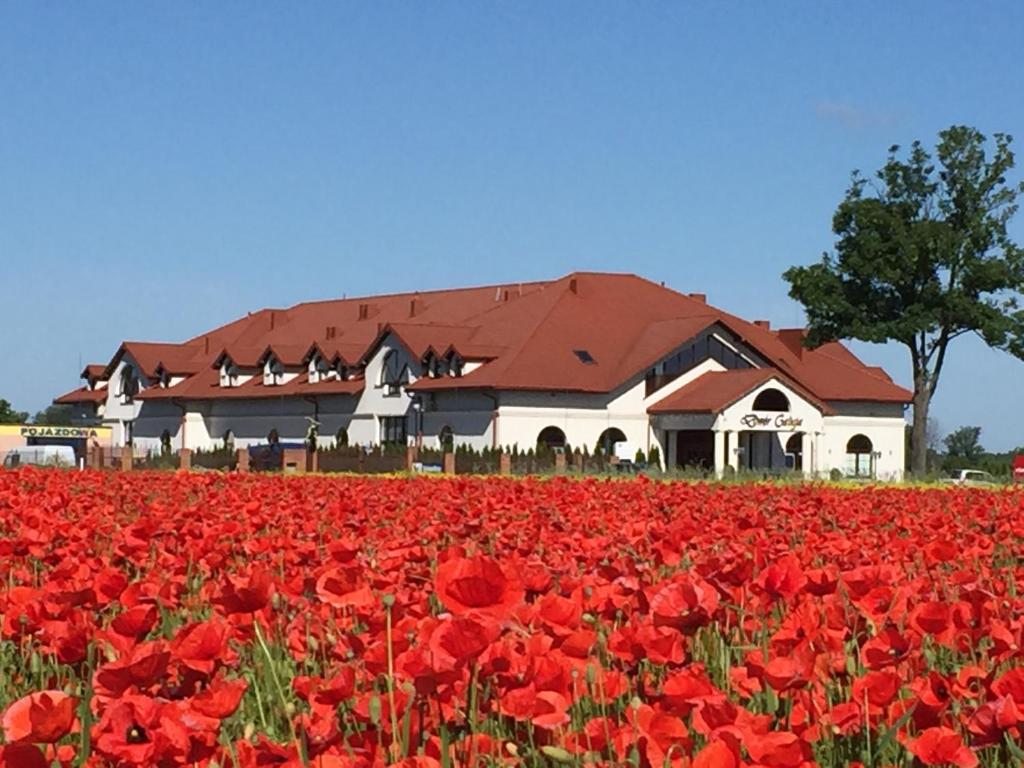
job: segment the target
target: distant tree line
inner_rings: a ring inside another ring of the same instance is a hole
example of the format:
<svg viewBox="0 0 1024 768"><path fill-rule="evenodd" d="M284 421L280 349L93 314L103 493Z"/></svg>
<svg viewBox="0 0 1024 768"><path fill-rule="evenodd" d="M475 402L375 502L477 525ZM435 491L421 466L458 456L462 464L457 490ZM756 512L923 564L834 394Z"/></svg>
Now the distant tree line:
<svg viewBox="0 0 1024 768"><path fill-rule="evenodd" d="M58 426L69 426L72 422L72 408L67 405L50 405L44 410L38 412L31 418L31 423ZM30 423L29 413L15 410L10 402L5 399L0 399L0 424L13 424Z"/></svg>
<svg viewBox="0 0 1024 768"><path fill-rule="evenodd" d="M995 452L986 450L981 441L982 427L969 425L960 427L940 438L937 425L931 420L928 426L928 471L933 474L948 474L961 469L973 469L985 471L1001 478L1011 477L1014 456L1024 455L1024 445L1004 452Z"/></svg>

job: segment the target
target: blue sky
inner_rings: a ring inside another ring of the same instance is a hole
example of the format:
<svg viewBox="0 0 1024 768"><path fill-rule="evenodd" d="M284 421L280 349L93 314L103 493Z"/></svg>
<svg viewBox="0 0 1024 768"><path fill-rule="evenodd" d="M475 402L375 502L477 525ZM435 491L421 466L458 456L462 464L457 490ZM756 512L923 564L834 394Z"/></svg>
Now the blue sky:
<svg viewBox="0 0 1024 768"><path fill-rule="evenodd" d="M0 396L33 411L76 384L79 362L107 361L122 339L180 340L256 308L332 296L553 277L575 270L632 271L684 291L706 291L711 302L738 314L787 326L802 322L779 274L791 264L814 261L831 244L830 219L853 168L875 169L889 144L931 139L956 121L1019 135L1024 154L1024 62L1019 51L1024 9L1020 2L779 3L25 3L0 3L0 252L4 289ZM1000 450L1024 443L1024 409L1018 407L1024 364L969 339L956 342L934 406L942 430L981 424L985 446ZM855 345L862 357L908 383L909 365L901 349ZM1012 231L1024 241L1024 219Z"/></svg>

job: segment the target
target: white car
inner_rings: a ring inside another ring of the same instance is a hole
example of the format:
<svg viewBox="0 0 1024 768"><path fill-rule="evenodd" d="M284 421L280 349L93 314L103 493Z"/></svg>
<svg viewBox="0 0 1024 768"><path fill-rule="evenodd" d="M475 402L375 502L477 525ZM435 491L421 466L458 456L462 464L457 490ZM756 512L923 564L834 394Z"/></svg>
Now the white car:
<svg viewBox="0 0 1024 768"><path fill-rule="evenodd" d="M74 449L69 446L57 445L42 445L40 446L30 446L11 449L5 457L3 463L4 467L11 468L22 465L76 467L76 458Z"/></svg>
<svg viewBox="0 0 1024 768"><path fill-rule="evenodd" d="M987 472L979 470L962 469L954 471L951 477L945 478L941 481L950 484L965 486L977 486L982 487L991 486L995 486L997 482L994 476Z"/></svg>

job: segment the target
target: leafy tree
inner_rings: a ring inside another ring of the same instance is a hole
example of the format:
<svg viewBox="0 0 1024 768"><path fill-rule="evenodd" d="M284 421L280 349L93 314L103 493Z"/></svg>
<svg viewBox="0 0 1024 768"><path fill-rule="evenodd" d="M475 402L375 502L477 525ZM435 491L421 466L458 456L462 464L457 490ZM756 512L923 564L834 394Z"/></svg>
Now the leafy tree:
<svg viewBox="0 0 1024 768"><path fill-rule="evenodd" d="M835 254L825 253L817 265L790 268L783 276L790 284L790 295L805 307L809 325L808 344L812 346L848 337L870 342L898 341L908 348L913 372L912 468L916 474L926 471L928 411L952 340L972 332L989 344L1024 359L1024 310L1019 306L1024 285L1024 253L1007 235L1007 224L1017 210L1017 198L1024 184L1007 184L1006 175L1015 165L1010 136L996 133L990 159L987 138L974 128L956 125L940 133L933 157L916 141L904 159L897 145L890 148L888 159L870 184L855 171L845 197L834 214Z"/></svg>
<svg viewBox="0 0 1024 768"><path fill-rule="evenodd" d="M28 413L15 411L8 400L0 399L0 424L13 424L24 423L28 421Z"/></svg>
<svg viewBox="0 0 1024 768"><path fill-rule="evenodd" d="M978 461L985 452L980 442L981 427L973 426L963 426L946 436L943 441L946 447L948 456L972 464Z"/></svg>
<svg viewBox="0 0 1024 768"><path fill-rule="evenodd" d="M33 418L33 423L57 426L68 426L72 424L72 408L68 405L50 405L45 410L37 412Z"/></svg>

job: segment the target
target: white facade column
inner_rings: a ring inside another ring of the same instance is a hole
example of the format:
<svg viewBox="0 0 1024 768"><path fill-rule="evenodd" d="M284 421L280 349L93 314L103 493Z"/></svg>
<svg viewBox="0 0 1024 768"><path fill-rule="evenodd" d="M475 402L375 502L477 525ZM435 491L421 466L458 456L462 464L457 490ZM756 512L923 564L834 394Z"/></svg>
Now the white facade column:
<svg viewBox="0 0 1024 768"><path fill-rule="evenodd" d="M817 472L815 464L817 458L814 446L817 437L808 432L802 432L801 439L802 472L805 477L813 477Z"/></svg>
<svg viewBox="0 0 1024 768"><path fill-rule="evenodd" d="M714 467L716 475L721 476L725 473L725 468L728 464L728 459L725 448L725 432L720 430L713 431L714 439Z"/></svg>
<svg viewBox="0 0 1024 768"><path fill-rule="evenodd" d="M735 472L739 472L740 440L741 433L736 431L729 431L729 447L727 459L727 463Z"/></svg>
<svg viewBox="0 0 1024 768"><path fill-rule="evenodd" d="M207 450L213 446L214 442L209 434L205 421L201 413L189 411L181 423L181 429L185 430L184 441L184 447L193 451L199 449Z"/></svg>

